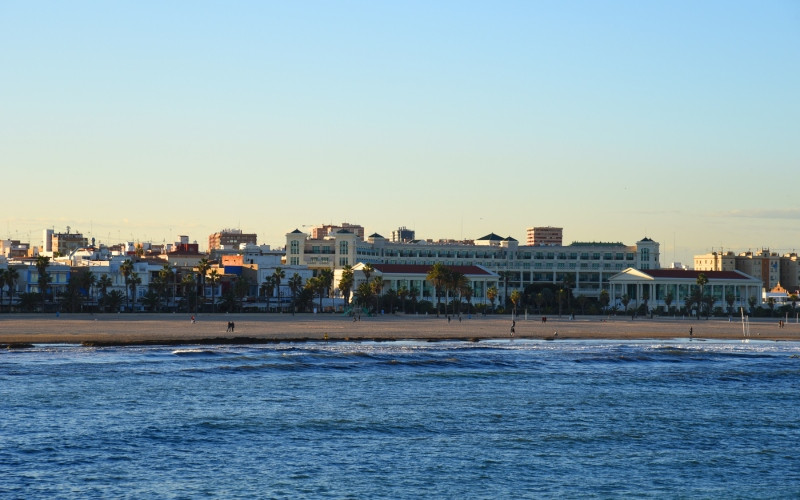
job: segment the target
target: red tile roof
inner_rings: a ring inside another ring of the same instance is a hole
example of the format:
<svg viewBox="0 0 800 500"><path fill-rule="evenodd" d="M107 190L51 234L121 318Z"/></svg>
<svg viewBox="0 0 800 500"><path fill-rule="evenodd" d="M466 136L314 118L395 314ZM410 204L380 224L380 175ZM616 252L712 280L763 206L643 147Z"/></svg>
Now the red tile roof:
<svg viewBox="0 0 800 500"><path fill-rule="evenodd" d="M426 275L432 267L431 265L392 264L373 264L374 268L384 274L421 274ZM464 275L474 275L489 276L494 274L478 266L446 266Z"/></svg>
<svg viewBox="0 0 800 500"><path fill-rule="evenodd" d="M689 279L696 280L700 274L704 274L709 281L717 279L723 279L727 280L734 279L741 279L749 277L743 273L732 271L702 271L692 270L670 269L659 269L657 270L642 270L642 272L654 278L683 279Z"/></svg>

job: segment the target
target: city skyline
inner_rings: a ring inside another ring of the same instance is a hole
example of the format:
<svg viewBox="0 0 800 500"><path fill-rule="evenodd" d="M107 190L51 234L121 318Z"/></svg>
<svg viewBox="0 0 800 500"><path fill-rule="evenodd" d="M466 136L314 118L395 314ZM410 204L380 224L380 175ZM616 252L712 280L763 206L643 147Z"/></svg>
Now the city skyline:
<svg viewBox="0 0 800 500"><path fill-rule="evenodd" d="M45 228L72 229L105 242L137 241L170 242L185 234L205 248L207 235L229 226L258 234L259 242L282 248L287 232L327 223L351 222L383 235L403 225L423 239L475 239L492 232L524 241L527 226L563 226L565 241L621 241L629 245L646 236L661 243L661 262L690 264L693 256L716 249L793 251L800 240L800 208L790 188L800 155L797 150L800 70L794 63L800 42L800 6L795 2L640 2L496 3L463 2L376 4L366 2L289 4L266 2L116 5L99 2L36 5L14 1L3 4L0 57L9 70L0 83L5 98L0 104L0 160L3 166L3 237L37 242Z"/></svg>

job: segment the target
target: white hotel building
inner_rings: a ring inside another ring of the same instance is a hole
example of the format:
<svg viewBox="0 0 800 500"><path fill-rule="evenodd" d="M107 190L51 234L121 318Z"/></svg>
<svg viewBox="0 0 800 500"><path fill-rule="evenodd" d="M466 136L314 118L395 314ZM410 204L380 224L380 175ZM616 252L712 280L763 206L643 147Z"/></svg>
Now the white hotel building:
<svg viewBox="0 0 800 500"><path fill-rule="evenodd" d="M359 263L398 265L429 266L439 262L447 266L477 266L488 271L492 275L481 278L480 295L476 293L474 302L483 302L486 287L495 285L504 296L506 275L509 293L516 289L522 291L527 285L547 283L560 284L566 282L572 284L574 296L598 297L602 289L609 290L609 279L627 268L646 269L659 269L659 243L645 237L634 245L618 243L573 243L569 245L519 245L518 241L510 237L504 238L493 233L473 241L432 241L392 242L378 234L373 234L364 241L345 229L313 240L308 234L295 230L286 235L286 265L305 265L314 270L327 269L340 270L346 265L354 266Z"/></svg>

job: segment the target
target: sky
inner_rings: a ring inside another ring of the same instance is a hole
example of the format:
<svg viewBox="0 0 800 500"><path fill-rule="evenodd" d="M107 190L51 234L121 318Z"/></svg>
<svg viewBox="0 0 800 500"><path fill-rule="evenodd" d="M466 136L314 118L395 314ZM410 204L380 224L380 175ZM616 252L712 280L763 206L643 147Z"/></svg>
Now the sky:
<svg viewBox="0 0 800 500"><path fill-rule="evenodd" d="M208 235L226 227L257 233L259 242L282 248L286 233L320 224L351 222L388 237L401 225L415 230L417 238L475 239L492 232L524 241L528 226L563 226L565 241L635 242L647 236L661 243L661 262L691 264L693 255L714 250L800 250L800 202L796 192L800 150L800 1L782 1L452 1L235 1L37 2L5 0L0 9L0 236L39 244L43 228L79 231L107 244L128 241L173 242L182 234L206 247Z"/></svg>

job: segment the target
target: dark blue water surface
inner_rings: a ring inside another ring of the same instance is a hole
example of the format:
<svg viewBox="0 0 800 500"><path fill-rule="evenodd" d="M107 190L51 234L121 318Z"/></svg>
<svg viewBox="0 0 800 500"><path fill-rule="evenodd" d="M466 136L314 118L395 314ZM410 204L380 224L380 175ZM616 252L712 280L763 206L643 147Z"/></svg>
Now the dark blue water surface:
<svg viewBox="0 0 800 500"><path fill-rule="evenodd" d="M800 490L800 342L498 341L475 343L456 342L312 343L260 346L101 348L39 345L32 349L0 352L0 498L194 498L205 497L234 498L491 498L600 497L799 498Z"/></svg>

